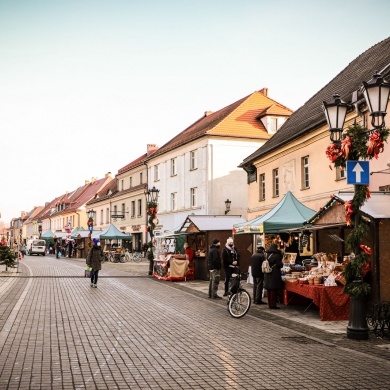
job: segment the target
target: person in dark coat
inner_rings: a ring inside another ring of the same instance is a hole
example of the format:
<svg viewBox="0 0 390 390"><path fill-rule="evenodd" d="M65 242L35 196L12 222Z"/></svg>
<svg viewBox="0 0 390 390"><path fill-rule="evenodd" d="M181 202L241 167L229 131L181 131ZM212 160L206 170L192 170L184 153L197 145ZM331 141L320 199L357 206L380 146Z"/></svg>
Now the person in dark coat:
<svg viewBox="0 0 390 390"><path fill-rule="evenodd" d="M252 255L250 260L251 262L251 272L253 279L253 298L254 304L267 304L262 301L262 297L264 282L264 274L262 271L262 264L265 258L264 252L265 248L261 246L257 246L257 252Z"/></svg>
<svg viewBox="0 0 390 390"><path fill-rule="evenodd" d="M91 287L97 288L97 286L98 274L101 269L101 265L104 256L103 251L100 245L100 241L94 237L93 241L93 245L90 250L87 257L86 262L87 265L92 268L91 275Z"/></svg>
<svg viewBox="0 0 390 390"><path fill-rule="evenodd" d="M221 299L223 298L217 295L218 287L220 280L221 260L221 256L219 251L220 241L216 237L213 241L208 254L208 269L210 273L209 288L209 298L214 299Z"/></svg>
<svg viewBox="0 0 390 390"><path fill-rule="evenodd" d="M275 244L272 244L266 252L266 257L273 272L264 274L264 287L267 291L268 304L270 309L280 309L276 304L277 294L278 290L282 290L284 286L281 275L281 268L284 266L282 261L283 257L281 253L277 248Z"/></svg>
<svg viewBox="0 0 390 390"><path fill-rule="evenodd" d="M239 266L239 255L234 245L233 238L229 237L222 252L222 257L224 270L225 274L224 293L223 295L226 296L228 295L229 283L232 275L235 271L235 268Z"/></svg>

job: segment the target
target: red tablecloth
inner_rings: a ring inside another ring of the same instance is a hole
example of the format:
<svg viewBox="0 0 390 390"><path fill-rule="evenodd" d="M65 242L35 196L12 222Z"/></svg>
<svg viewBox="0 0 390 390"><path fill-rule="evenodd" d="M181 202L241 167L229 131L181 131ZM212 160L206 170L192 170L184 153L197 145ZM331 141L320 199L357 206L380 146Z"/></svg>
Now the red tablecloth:
<svg viewBox="0 0 390 390"><path fill-rule="evenodd" d="M318 307L321 320L325 321L340 320L348 320L349 316L349 295L343 293L343 287L337 286L322 286L300 284L293 282L285 282L285 290L287 293L294 293L303 296L312 300L314 304ZM286 304L288 303L288 298Z"/></svg>

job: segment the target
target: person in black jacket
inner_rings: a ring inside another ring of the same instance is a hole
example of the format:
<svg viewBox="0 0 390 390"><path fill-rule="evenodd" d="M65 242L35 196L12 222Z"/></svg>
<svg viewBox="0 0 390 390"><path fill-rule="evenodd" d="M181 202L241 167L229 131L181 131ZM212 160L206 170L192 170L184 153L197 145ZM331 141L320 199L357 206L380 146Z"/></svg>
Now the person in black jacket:
<svg viewBox="0 0 390 390"><path fill-rule="evenodd" d="M282 290L284 286L281 276L281 269L283 266L282 258L283 259L281 252L277 248L275 244L272 244L266 252L266 257L273 272L264 274L264 287L267 291L268 304L270 309L281 309L276 306L277 292L278 290Z"/></svg>
<svg viewBox="0 0 390 390"><path fill-rule="evenodd" d="M209 293L208 291L209 298L214 299L221 299L223 298L217 295L218 287L220 280L221 260L220 251L219 253L220 241L216 237L213 241L208 254L208 269L210 273L209 288Z"/></svg>
<svg viewBox="0 0 390 390"><path fill-rule="evenodd" d="M223 264L225 275L224 292L224 296L228 296L229 282L232 275L235 271L235 268L239 266L239 255L234 245L233 238L229 237L224 248L223 247L222 256Z"/></svg>
<svg viewBox="0 0 390 390"><path fill-rule="evenodd" d="M251 272L253 279L253 298L254 304L267 304L262 301L262 296L264 281L264 274L262 271L262 264L265 258L264 252L265 248L261 246L257 246L257 252L252 255L250 261L251 259Z"/></svg>

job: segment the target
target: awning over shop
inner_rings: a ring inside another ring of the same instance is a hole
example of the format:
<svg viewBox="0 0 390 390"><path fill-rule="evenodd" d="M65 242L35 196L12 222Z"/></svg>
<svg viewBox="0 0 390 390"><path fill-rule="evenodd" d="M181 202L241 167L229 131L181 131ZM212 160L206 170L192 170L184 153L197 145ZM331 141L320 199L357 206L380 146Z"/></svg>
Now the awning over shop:
<svg viewBox="0 0 390 390"><path fill-rule="evenodd" d="M271 210L267 213L261 216L247 222L238 224L234 224L234 234L260 233L277 233L281 231L285 231L286 229L300 227L315 214L315 211L307 207L298 201L290 191L288 191L281 201Z"/></svg>
<svg viewBox="0 0 390 390"><path fill-rule="evenodd" d="M42 232L41 238L45 240L47 242L45 243L50 243L54 242L54 234L49 228L48 230L43 233Z"/></svg>
<svg viewBox="0 0 390 390"><path fill-rule="evenodd" d="M245 219L239 216L233 216L217 215L213 216L203 215L189 215L184 222L177 233L181 234L186 233L195 233L207 231L232 230L234 225L244 223Z"/></svg>

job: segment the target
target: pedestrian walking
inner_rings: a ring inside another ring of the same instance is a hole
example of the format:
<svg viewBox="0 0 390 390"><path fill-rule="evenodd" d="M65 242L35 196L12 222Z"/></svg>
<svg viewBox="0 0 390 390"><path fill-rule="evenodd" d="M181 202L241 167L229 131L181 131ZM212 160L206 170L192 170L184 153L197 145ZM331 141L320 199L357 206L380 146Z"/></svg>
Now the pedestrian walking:
<svg viewBox="0 0 390 390"><path fill-rule="evenodd" d="M55 249L56 254L56 258L58 259L60 258L61 250L61 244L59 240L58 239L55 245L56 251Z"/></svg>
<svg viewBox="0 0 390 390"><path fill-rule="evenodd" d="M278 290L283 290L283 283L280 270L283 266L282 255L275 244L272 244L266 252L266 257L272 270L270 273L264 273L264 286L267 291L268 304L270 309L279 309L281 308L276 306L277 294Z"/></svg>
<svg viewBox="0 0 390 390"><path fill-rule="evenodd" d="M98 274L101 269L101 264L103 260L104 256L102 248L101 248L99 239L94 238L93 241L93 245L90 250L87 257L86 262L87 265L92 268L91 273L91 282L90 286L96 288L97 288Z"/></svg>
<svg viewBox="0 0 390 390"><path fill-rule="evenodd" d="M215 238L212 242L212 244L210 247L208 255L208 269L210 273L209 286L209 290L208 294L209 298L214 299L222 299L222 297L218 296L217 293L220 280L221 260L221 256L219 251L220 243L219 239Z"/></svg>
<svg viewBox="0 0 390 390"><path fill-rule="evenodd" d="M229 289L229 284L231 277L235 270L235 268L239 266L239 255L234 245L233 238L229 237L226 242L225 246L222 252L222 256L223 264L225 275L224 292L223 296L227 296Z"/></svg>
<svg viewBox="0 0 390 390"><path fill-rule="evenodd" d="M250 259L251 263L251 272L253 279L253 298L254 304L267 304L262 301L263 290L264 286L264 274L261 267L263 262L265 258L264 252L265 248L258 245L256 253L253 254Z"/></svg>

